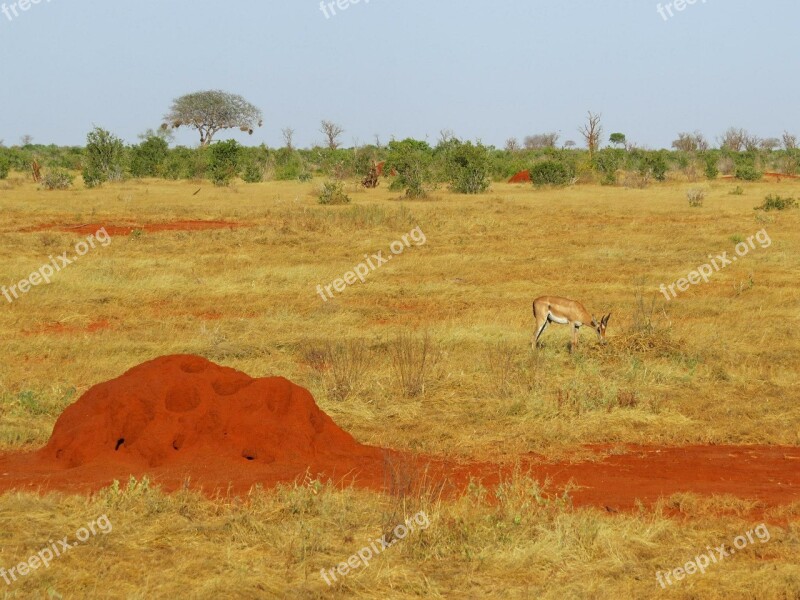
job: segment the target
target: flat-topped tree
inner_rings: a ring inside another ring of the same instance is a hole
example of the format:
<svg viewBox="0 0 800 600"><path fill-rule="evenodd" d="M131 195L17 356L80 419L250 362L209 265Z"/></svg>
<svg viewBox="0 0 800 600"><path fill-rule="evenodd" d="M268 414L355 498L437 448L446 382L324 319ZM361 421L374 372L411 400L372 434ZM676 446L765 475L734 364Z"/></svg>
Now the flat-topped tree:
<svg viewBox="0 0 800 600"><path fill-rule="evenodd" d="M616 132L611 134L609 139L610 143L618 147L626 147L627 141L625 134L618 132Z"/></svg>
<svg viewBox="0 0 800 600"><path fill-rule="evenodd" d="M177 128L185 126L199 130L201 146L207 146L219 130L237 128L252 135L254 128L263 126L263 118L261 110L245 100L242 96L218 90L210 90L188 94L175 99L169 112L165 117L165 122L161 128Z"/></svg>

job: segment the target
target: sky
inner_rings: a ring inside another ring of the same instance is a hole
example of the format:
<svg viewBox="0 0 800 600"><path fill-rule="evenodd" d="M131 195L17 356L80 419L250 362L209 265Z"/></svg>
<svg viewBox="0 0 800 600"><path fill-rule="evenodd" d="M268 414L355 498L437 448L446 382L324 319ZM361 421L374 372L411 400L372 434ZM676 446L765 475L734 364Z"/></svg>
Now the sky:
<svg viewBox="0 0 800 600"><path fill-rule="evenodd" d="M412 137L436 143L442 130L450 129L459 137L502 147L507 138L554 131L583 145L578 129L590 110L601 114L605 133L621 132L640 147L669 147L679 132L701 130L713 143L729 126L742 127L762 137L779 137L785 129L800 135L800 52L797 45L800 4L795 0L695 0L694 4L645 0L495 0L365 0L322 8L319 0L41 0L22 9L28 0L0 0L0 139L13 146L27 133L38 143L81 146L93 126L105 127L131 144L148 128L158 128L173 99L186 93L215 88L242 95L264 112L264 125L251 136L236 131L217 135L254 145L282 146L281 128L295 128L295 145L308 147L323 140L318 124L325 118L343 126L342 142L347 146ZM200 142L196 132L181 130L175 142L191 146Z"/></svg>

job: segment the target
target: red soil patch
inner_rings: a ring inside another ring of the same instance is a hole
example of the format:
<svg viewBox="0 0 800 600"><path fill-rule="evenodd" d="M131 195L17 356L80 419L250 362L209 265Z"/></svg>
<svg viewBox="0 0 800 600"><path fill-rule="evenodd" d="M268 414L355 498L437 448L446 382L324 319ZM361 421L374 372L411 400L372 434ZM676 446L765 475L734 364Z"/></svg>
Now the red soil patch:
<svg viewBox="0 0 800 600"><path fill-rule="evenodd" d="M770 172L763 173L763 177L768 178L775 178L778 182L782 179L796 179L800 178L800 176L796 175L780 173ZM735 175L725 175L720 177L725 180L735 179Z"/></svg>
<svg viewBox="0 0 800 600"><path fill-rule="evenodd" d="M110 236L123 235L128 235L137 230L146 232L177 231L196 231L212 229L237 228L243 225L234 222L220 221L177 221L165 223L156 223L137 225L117 225L100 223L75 225L71 226L60 224L47 224L21 230L25 232L47 231L54 230L68 232L84 235L91 235L103 227Z"/></svg>
<svg viewBox="0 0 800 600"><path fill-rule="evenodd" d="M548 476L556 486L565 485L571 480L582 487L572 494L576 504L604 507L611 510L634 509L636 498L647 505L676 493L688 492L703 496L727 494L759 502L766 508L800 502L800 448L773 446L696 446L674 447L640 446L626 446L624 454L608 456L599 461L565 464L535 465L534 472L540 476Z"/></svg>
<svg viewBox="0 0 800 600"><path fill-rule="evenodd" d="M215 311L208 311L206 312L200 313L193 315L202 320L208 320L212 321L215 320L219 320L223 317L222 313Z"/></svg>
<svg viewBox="0 0 800 600"><path fill-rule="evenodd" d="M780 173L768 172L763 174L766 177L771 177L779 179L796 179L800 178L800 176L796 175Z"/></svg>
<svg viewBox="0 0 800 600"><path fill-rule="evenodd" d="M93 333L111 328L111 324L106 320L99 320L93 322L86 326L81 326L69 325L59 322L54 322L45 324L31 331L26 331L22 333L29 336L46 334L66 334Z"/></svg>
<svg viewBox="0 0 800 600"><path fill-rule="evenodd" d="M266 487L300 478L309 473L346 485L351 484L392 493L432 488L449 495L463 491L472 476L491 488L512 472L511 466L483 463L461 464L362 445L335 424L317 405L308 391L281 377L255 379L195 356L180 355L160 358L137 366L116 379L94 386L59 417L48 445L35 453L0 456L0 490L31 488L40 490L93 491L130 476L146 476L169 491L189 485L212 495L220 491L244 494L256 483ZM635 509L637 499L647 504L674 493L729 494L759 501L763 509L800 501L800 449L792 447L756 447L694 446L682 448L627 447L623 454L583 463L546 463L527 457L523 464L536 479L550 478L557 489L572 481L580 487L570 494L576 506L597 506L611 511Z"/></svg>
<svg viewBox="0 0 800 600"><path fill-rule="evenodd" d="M531 183L530 177L530 173L527 169L519 172L510 178L508 182L511 183Z"/></svg>

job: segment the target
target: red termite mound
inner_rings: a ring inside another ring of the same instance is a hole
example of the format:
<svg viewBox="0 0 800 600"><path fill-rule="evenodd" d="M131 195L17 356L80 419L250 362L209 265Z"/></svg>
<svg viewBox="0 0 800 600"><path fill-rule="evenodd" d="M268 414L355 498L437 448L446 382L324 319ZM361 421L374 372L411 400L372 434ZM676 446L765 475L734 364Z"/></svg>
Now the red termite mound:
<svg viewBox="0 0 800 600"><path fill-rule="evenodd" d="M524 170L517 173L509 179L509 183L530 183L530 173L528 170Z"/></svg>
<svg viewBox="0 0 800 600"><path fill-rule="evenodd" d="M321 411L308 391L281 377L254 379L236 370L216 365L200 357L180 355L160 358L137 366L116 379L94 386L74 404L68 407L56 422L50 442L39 453L41 459L55 462L65 468L114 463L143 468L202 461L253 461L265 464L313 464L316 460L374 457L376 450L359 444Z"/></svg>
<svg viewBox="0 0 800 600"><path fill-rule="evenodd" d="M115 480L147 477L168 491L189 486L213 495L219 492L246 493L256 484L266 487L308 476L347 486L352 485L394 493L410 493L421 488L431 476L434 486L445 494L465 489L476 465L466 465L360 444L318 407L309 391L281 377L255 378L197 356L179 355L158 358L134 367L117 378L94 386L60 415L47 445L36 452L0 455L0 490L27 488L72 491L93 491L109 485Z"/></svg>
<svg viewBox="0 0 800 600"><path fill-rule="evenodd" d="M94 386L62 413L45 448L32 453L0 456L0 490L24 488L91 491L110 485L113 481L146 476L168 491L189 485L212 494L221 491L245 493L256 483L267 487L294 480L307 474L346 485L355 484L379 490L386 489L387 477L401 460L400 453L360 444L317 406L310 392L281 377L255 378L196 356L178 355L159 358L135 367L115 379Z"/></svg>
<svg viewBox="0 0 800 600"><path fill-rule="evenodd" d="M376 163L377 174L382 177L385 164L385 160L380 162ZM393 167L390 172L390 176L397 176L397 172Z"/></svg>

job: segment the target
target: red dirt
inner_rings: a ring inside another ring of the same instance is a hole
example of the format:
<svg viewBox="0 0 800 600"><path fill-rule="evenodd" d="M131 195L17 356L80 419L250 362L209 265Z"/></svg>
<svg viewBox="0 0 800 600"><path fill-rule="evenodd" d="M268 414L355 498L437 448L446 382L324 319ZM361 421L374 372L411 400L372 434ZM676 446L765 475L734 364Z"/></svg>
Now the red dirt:
<svg viewBox="0 0 800 600"><path fill-rule="evenodd" d="M112 236L123 235L128 235L137 230L146 232L177 231L195 231L211 229L235 228L243 226L236 222L218 221L205 221L190 220L162 223L155 223L136 225L118 225L97 223L93 224L70 225L58 224L47 224L21 230L25 232L32 232L56 230L84 235L90 235L104 227L107 233Z"/></svg>
<svg viewBox="0 0 800 600"><path fill-rule="evenodd" d="M195 356L179 355L160 358L135 367L116 379L94 386L60 416L48 444L38 452L0 456L0 492L20 488L82 492L98 490L117 480L146 476L169 492L185 486L202 489L206 494L228 493L245 494L255 483L268 487L312 474L341 483L394 493L434 489L450 495L463 491L471 478L479 478L490 489L512 472L512 466L483 463L461 464L446 460L416 456L359 444L321 411L308 391L281 377L255 379ZM647 505L678 492L690 492L701 495L728 494L758 501L762 510L800 501L800 447L700 446L669 448L628 446L620 453L591 462L547 463L529 456L520 462L538 480L550 479L557 490L574 481L579 487L570 494L576 506L597 506L611 511L635 509L637 499Z"/></svg>
<svg viewBox="0 0 800 600"><path fill-rule="evenodd" d="M45 324L31 331L24 331L23 335L29 336L47 334L64 334L93 333L110 329L111 325L108 320L99 320L89 323L86 327L81 326L69 325L59 322L54 322Z"/></svg>
<svg viewBox="0 0 800 600"><path fill-rule="evenodd" d="M771 177L776 179L778 182L782 179L796 179L800 178L800 176L796 175L780 173L770 172L763 173L763 177L767 178ZM735 179L735 175L725 175L720 177L725 180Z"/></svg>
<svg viewBox="0 0 800 600"><path fill-rule="evenodd" d="M646 505L673 494L687 492L702 496L727 494L759 502L762 509L800 502L800 448L775 446L699 446L667 447L630 445L624 448L625 454L606 456L597 462L539 465L533 471L540 477L548 476L557 487L565 485L571 480L583 487L572 494L576 505L602 506L612 510L633 509L636 499Z"/></svg>
<svg viewBox="0 0 800 600"><path fill-rule="evenodd" d="M530 177L530 173L527 169L519 172L510 178L508 182L511 183L531 183Z"/></svg>
<svg viewBox="0 0 800 600"><path fill-rule="evenodd" d="M800 178L800 176L791 174L778 173L772 172L768 172L764 173L764 177L773 177L779 179L783 178L788 179L795 179Z"/></svg>
<svg viewBox="0 0 800 600"><path fill-rule="evenodd" d="M217 311L205 311L207 312L198 313L193 316L202 320L207 320L211 321L218 320L222 319L223 315Z"/></svg>

